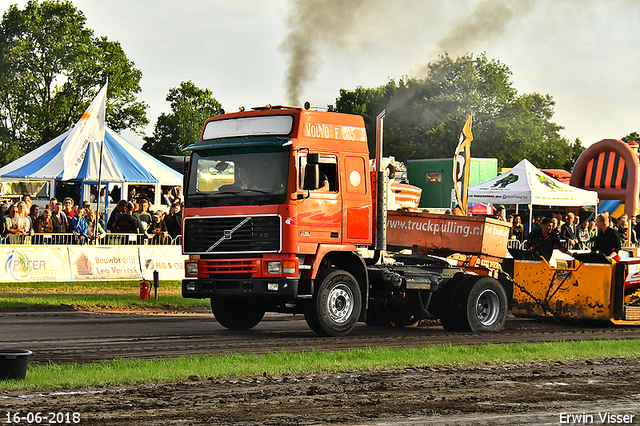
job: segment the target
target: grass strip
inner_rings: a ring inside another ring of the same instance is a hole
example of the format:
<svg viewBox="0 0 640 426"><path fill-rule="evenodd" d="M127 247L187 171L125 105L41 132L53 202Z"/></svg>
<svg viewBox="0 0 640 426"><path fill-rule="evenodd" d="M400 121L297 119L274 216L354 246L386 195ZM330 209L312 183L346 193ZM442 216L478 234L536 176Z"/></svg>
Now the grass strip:
<svg viewBox="0 0 640 426"><path fill-rule="evenodd" d="M620 340L564 341L537 343L483 344L465 346L437 345L420 348L371 348L329 352L317 351L294 353L283 351L261 355L252 354L244 355L234 354L218 356L207 355L153 360L141 360L121 359L85 364L34 365L29 367L26 379L22 381L12 380L0 381L0 391L15 390L72 389L144 383L165 383L185 380L192 376L197 376L202 379L252 377L264 375L275 376L352 371L370 371L400 368L445 365L497 365L538 361L595 359L612 358L640 358L640 339Z"/></svg>
<svg viewBox="0 0 640 426"><path fill-rule="evenodd" d="M106 306L115 307L138 306L170 306L174 307L207 306L210 302L206 299L186 299L181 296L181 281L160 281L158 292L158 302L155 301L153 288L150 289L150 300L139 300L140 281L122 281L76 282L32 282L0 283L0 308L26 308L34 305L57 306L65 305L78 306Z"/></svg>

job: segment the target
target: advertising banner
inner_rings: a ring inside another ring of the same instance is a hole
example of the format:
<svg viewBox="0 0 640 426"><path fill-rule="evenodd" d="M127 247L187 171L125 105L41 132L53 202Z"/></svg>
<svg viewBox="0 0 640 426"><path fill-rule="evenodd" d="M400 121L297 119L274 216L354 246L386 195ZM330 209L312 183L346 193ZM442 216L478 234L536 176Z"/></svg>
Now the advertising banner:
<svg viewBox="0 0 640 426"><path fill-rule="evenodd" d="M80 246L69 246L69 251L71 274L71 279L83 281L94 280L113 280L117 279L126 280L134 280L141 279L142 275L139 261L138 248L130 246L110 246L106 247Z"/></svg>
<svg viewBox="0 0 640 426"><path fill-rule="evenodd" d="M180 280L184 279L184 262L189 256L182 255L180 246L148 246L139 248L142 273L143 277L148 280L153 280L153 271L158 271L160 280Z"/></svg>
<svg viewBox="0 0 640 426"><path fill-rule="evenodd" d="M158 271L160 280L182 280L184 276L184 262L189 256L182 255L180 246L79 246L41 246L33 245L11 246L0 246L0 282L35 281L42 282L57 281L128 280L153 280L153 271Z"/></svg>
<svg viewBox="0 0 640 426"><path fill-rule="evenodd" d="M0 280L4 282L27 281L66 281L70 280L69 257L67 247L56 247L50 248L43 246L0 246L0 260L2 263L2 267L0 271Z"/></svg>

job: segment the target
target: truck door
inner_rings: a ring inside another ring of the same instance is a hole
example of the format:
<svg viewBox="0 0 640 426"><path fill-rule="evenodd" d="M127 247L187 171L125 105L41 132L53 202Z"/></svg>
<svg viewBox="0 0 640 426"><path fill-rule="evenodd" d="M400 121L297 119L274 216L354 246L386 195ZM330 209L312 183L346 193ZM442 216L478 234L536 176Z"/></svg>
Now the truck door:
<svg viewBox="0 0 640 426"><path fill-rule="evenodd" d="M300 242L331 244L341 244L342 214L342 204L341 200L337 156L327 154L320 154L320 166L321 182L326 179L326 186L321 185L320 189L309 191L309 197L303 200L298 206L298 226L300 233ZM307 158L305 153L301 153L299 159L299 187L303 190L303 185Z"/></svg>
<svg viewBox="0 0 640 426"><path fill-rule="evenodd" d="M343 176L343 182L341 194L343 207L343 226L342 237L343 243L356 244L368 244L371 237L372 223L372 204L369 185L368 162L361 156L350 156L348 155L344 157L342 170Z"/></svg>

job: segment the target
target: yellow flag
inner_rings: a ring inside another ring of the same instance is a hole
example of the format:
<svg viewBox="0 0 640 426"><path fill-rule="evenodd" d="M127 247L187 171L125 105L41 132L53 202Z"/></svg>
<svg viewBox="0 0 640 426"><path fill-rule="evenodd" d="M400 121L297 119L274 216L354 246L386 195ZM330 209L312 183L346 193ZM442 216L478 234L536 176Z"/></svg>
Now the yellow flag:
<svg viewBox="0 0 640 426"><path fill-rule="evenodd" d="M469 168L470 158L470 144L473 139L471 128L472 116L470 115L464 126L459 139L459 143L455 151L453 162L453 178L456 194L456 201L465 216L467 214L468 202L467 198L468 192L470 166Z"/></svg>

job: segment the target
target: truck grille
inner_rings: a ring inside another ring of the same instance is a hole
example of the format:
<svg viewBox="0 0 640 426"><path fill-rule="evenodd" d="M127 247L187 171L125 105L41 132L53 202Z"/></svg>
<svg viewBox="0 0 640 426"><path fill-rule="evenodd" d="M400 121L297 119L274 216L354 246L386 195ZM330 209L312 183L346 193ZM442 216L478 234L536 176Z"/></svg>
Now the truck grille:
<svg viewBox="0 0 640 426"><path fill-rule="evenodd" d="M185 254L226 253L258 253L279 252L281 248L280 242L281 228L281 221L279 216L228 216L224 217L200 217L186 218L184 222L184 250Z"/></svg>

